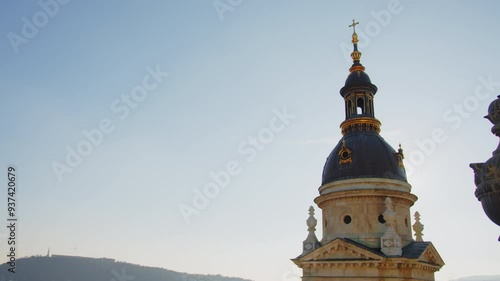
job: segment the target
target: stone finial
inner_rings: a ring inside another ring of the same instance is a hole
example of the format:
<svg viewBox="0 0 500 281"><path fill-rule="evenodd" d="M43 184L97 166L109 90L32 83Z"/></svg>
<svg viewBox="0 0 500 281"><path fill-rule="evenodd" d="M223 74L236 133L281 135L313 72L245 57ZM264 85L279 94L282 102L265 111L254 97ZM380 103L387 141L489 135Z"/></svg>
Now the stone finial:
<svg viewBox="0 0 500 281"><path fill-rule="evenodd" d="M385 255L390 256L401 256L402 254L401 238L399 236L396 231L396 213L393 208L392 198L387 197L385 201L386 209L383 214L384 220L385 220L386 230L384 234L381 238L381 250Z"/></svg>
<svg viewBox="0 0 500 281"><path fill-rule="evenodd" d="M314 216L314 208L310 205L309 212L309 217L306 221L308 227L308 231L309 233L307 237L303 242L303 251L302 255L304 255L320 247L320 244L315 234L315 228L317 224L317 220Z"/></svg>
<svg viewBox="0 0 500 281"><path fill-rule="evenodd" d="M308 227L308 231L311 233L312 232L314 233L316 229L315 228L317 224L317 220L314 216L315 212L314 208L311 206L310 205L309 212L309 217L306 222Z"/></svg>
<svg viewBox="0 0 500 281"><path fill-rule="evenodd" d="M415 222L412 227L415 233L414 236L416 237L416 241L419 242L423 242L422 235L423 237L423 235L422 231L424 230L424 226L420 221L420 215L418 211L414 213L415 220Z"/></svg>
<svg viewBox="0 0 500 281"><path fill-rule="evenodd" d="M389 197L388 196L385 200L385 205L386 209L383 214L384 218L386 222L386 226L390 226L394 227L395 225L396 214L394 210L393 211L393 206L392 199Z"/></svg>

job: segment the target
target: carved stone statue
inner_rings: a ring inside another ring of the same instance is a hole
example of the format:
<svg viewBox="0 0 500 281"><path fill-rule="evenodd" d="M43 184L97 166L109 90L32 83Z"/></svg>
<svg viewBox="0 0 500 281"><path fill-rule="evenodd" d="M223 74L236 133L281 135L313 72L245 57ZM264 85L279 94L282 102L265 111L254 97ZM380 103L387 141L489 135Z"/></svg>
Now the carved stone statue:
<svg viewBox="0 0 500 281"><path fill-rule="evenodd" d="M492 157L484 163L471 163L470 166L473 170L475 175L474 180L476 186L475 195L482 205L483 209L490 220L500 226L500 143L496 150L492 152ZM492 127L491 132L500 138L500 96L498 96L496 100L491 103L488 109L488 115L484 116L495 126ZM500 237L498 239L500 242Z"/></svg>

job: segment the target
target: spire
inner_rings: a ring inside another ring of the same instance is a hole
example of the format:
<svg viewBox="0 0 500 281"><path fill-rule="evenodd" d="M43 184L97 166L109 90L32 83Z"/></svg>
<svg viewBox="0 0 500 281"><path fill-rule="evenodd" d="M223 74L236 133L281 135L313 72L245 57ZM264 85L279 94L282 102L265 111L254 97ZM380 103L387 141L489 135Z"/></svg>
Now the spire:
<svg viewBox="0 0 500 281"><path fill-rule="evenodd" d="M308 227L308 231L309 233L305 241L303 241L303 251L302 255L304 255L320 247L321 246L315 234L315 228L317 224L317 220L314 216L314 208L310 205L309 212L309 217L306 221Z"/></svg>
<svg viewBox="0 0 500 281"><path fill-rule="evenodd" d="M361 65L360 60L362 54L358 51L358 47L357 43L359 42L358 37L358 36L355 30L355 26L359 24L359 22L356 22L353 18L353 23L348 27L353 27L352 41L353 45L353 51L351 54L351 56L353 60L353 64L349 70L350 72L359 71L364 71L365 67Z"/></svg>
<svg viewBox="0 0 500 281"><path fill-rule="evenodd" d="M424 226L420 221L420 215L418 211L414 213L415 221L415 222L412 227L415 232L414 236L417 238L415 239L417 242L421 242L423 241L422 237L423 235L422 231L424 230Z"/></svg>
<svg viewBox="0 0 500 281"><path fill-rule="evenodd" d="M352 132L371 131L379 133L381 124L379 120L375 119L375 115L373 99L377 91L377 87L371 83L371 81L368 75L365 71L365 67L360 63L361 53L358 49L358 36L354 28L360 23L353 20L352 24L348 26L353 28L352 41L354 50L351 54L353 61L352 65L349 69L350 73L347 78L344 86L340 91L341 96L344 98L345 106L346 119L341 125L342 134L345 135Z"/></svg>

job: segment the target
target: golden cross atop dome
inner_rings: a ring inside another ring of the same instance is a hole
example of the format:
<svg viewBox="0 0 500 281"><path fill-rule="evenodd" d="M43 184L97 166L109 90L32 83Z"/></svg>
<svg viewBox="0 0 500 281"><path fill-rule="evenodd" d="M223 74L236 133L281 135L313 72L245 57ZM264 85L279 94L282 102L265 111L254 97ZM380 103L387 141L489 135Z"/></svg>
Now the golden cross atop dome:
<svg viewBox="0 0 500 281"><path fill-rule="evenodd" d="M358 51L358 48L357 43L359 42L358 37L355 30L355 26L359 24L359 22L356 22L353 18L352 23L352 24L348 26L353 28L352 41L354 49L351 55L352 58L354 63L352 67L348 70L351 72L356 71L363 71L366 69L359 63L361 56L361 52Z"/></svg>
<svg viewBox="0 0 500 281"><path fill-rule="evenodd" d="M355 34L356 33L355 30L355 26L359 24L359 22L355 22L354 18L352 21L354 22L350 25L349 26L349 27L353 27L353 33Z"/></svg>

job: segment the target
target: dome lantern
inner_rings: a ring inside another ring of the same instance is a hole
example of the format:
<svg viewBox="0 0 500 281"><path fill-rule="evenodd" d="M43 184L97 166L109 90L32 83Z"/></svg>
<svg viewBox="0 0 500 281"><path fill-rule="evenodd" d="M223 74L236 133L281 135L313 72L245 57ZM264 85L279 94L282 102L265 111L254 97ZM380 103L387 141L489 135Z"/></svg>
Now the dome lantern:
<svg viewBox="0 0 500 281"><path fill-rule="evenodd" d="M352 40L353 48L351 55L354 64L348 69L350 73L340 91L345 103L345 119L340 125L342 138L329 156L324 167L322 184L352 178L383 178L403 181L407 181L405 169L402 161L404 157L401 149L396 151L379 135L381 122L375 118L374 97L378 89L371 81L368 75L365 71L365 67L360 63L361 53L358 49L358 36L354 28L360 23L353 20L353 24L348 26L353 28Z"/></svg>

